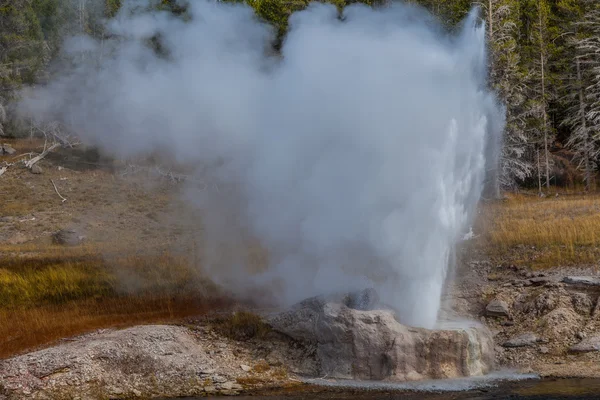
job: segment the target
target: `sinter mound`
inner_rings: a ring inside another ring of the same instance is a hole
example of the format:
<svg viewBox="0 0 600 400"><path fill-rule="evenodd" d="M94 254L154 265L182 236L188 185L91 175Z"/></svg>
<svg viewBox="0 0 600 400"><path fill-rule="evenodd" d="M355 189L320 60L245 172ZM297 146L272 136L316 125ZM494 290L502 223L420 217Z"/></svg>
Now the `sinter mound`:
<svg viewBox="0 0 600 400"><path fill-rule="evenodd" d="M408 327L398 322L393 311L377 305L377 294L371 289L349 295L321 296L304 300L287 311L270 318L269 322L274 329L302 342L316 346L320 376L343 379L406 381L474 376L485 374L493 368L494 352L492 335L485 327L472 325L457 329L435 330Z"/></svg>

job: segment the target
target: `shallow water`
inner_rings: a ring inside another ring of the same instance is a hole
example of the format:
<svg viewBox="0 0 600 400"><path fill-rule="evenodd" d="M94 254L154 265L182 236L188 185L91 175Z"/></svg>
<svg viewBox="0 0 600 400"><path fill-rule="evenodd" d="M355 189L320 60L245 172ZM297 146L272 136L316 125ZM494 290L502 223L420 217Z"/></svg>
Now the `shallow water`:
<svg viewBox="0 0 600 400"><path fill-rule="evenodd" d="M255 394L251 396L239 396L238 400L275 400L280 399L291 400L325 399L348 400L386 399L427 400L461 400L472 399L476 400L503 399L553 400L564 399L600 399L600 379L539 379L524 375L517 375L500 377L498 373L496 376L474 379L446 380L424 382L405 384L391 384L356 382L327 382L324 386L321 380L318 385L312 385L298 389L289 390L276 390Z"/></svg>

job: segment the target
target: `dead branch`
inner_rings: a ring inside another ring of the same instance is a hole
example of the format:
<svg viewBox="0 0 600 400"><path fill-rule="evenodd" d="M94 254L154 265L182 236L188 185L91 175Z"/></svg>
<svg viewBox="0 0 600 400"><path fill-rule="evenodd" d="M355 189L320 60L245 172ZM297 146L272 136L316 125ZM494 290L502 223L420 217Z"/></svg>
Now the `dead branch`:
<svg viewBox="0 0 600 400"><path fill-rule="evenodd" d="M60 144L58 143L54 143L54 144L45 150L39 155L25 162L25 166L30 169L38 162L48 155L47 154L56 148L60 146Z"/></svg>
<svg viewBox="0 0 600 400"><path fill-rule="evenodd" d="M35 130L42 134L47 142L50 137L53 142L58 142L64 147L68 147L72 148L80 144L80 142L76 140L71 136L63 132L60 123L56 121L48 123L41 127L32 123L31 129L33 134L34 129Z"/></svg>
<svg viewBox="0 0 600 400"><path fill-rule="evenodd" d="M22 157L28 156L32 157L34 153L32 152L28 152L30 153L24 153L16 156L11 159L11 160L15 160Z"/></svg>
<svg viewBox="0 0 600 400"><path fill-rule="evenodd" d="M51 183L52 183L55 190L55 191L60 198L62 199L62 203L63 203L68 200L66 199L68 198L63 197L59 192L56 185L55 184L52 179L50 179Z"/></svg>
<svg viewBox="0 0 600 400"><path fill-rule="evenodd" d="M1 167L0 168L0 176L1 176L6 172L9 167L14 165L14 163L9 163L5 161L2 163L5 164Z"/></svg>

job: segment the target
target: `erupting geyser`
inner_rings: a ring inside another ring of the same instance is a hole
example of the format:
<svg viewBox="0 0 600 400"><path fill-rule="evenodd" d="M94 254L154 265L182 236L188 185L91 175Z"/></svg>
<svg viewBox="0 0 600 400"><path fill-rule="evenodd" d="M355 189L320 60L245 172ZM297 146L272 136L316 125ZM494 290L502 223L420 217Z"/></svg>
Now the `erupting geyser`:
<svg viewBox="0 0 600 400"><path fill-rule="evenodd" d="M402 323L431 328L435 323L451 251L466 227L482 190L486 166L493 165L497 138L503 128L503 113L486 84L485 28L478 23L476 12L467 18L458 34L447 34L421 9L399 4L380 9L356 5L345 8L342 19L333 5L315 4L293 15L280 55L269 56L268 46L275 36L272 28L258 21L248 6L192 0L186 22L165 12L148 11L144 1L125 1L122 11L105 26L112 35L101 43L83 36L68 40L64 47L70 57L71 67L23 100L22 110L37 118L59 118L92 143L118 150L124 156L140 154L160 146L174 153L178 160L209 168L209 177L233 188L229 191L198 190L191 198L206 211L204 233L208 256L214 238L235 237L242 231L258 238L269 252L270 268L260 275L245 274L243 264L211 271L215 280L239 291L277 282L282 303L288 304L312 295L371 286L377 288L382 300L396 309ZM158 52L148 43L153 36L162 43Z"/></svg>

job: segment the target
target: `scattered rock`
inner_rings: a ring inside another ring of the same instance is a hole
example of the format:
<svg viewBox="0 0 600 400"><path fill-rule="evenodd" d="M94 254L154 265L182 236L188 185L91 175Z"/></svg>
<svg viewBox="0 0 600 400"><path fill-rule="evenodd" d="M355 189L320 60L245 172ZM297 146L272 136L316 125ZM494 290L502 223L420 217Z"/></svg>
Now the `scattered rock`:
<svg viewBox="0 0 600 400"><path fill-rule="evenodd" d="M348 295L326 297L322 296L308 299L296 305L290 310L271 317L269 322L273 329L301 342L315 344L317 358L320 366L319 375L342 379L365 379L399 381L447 378L480 375L488 372L494 363L493 342L490 332L484 327L476 326L444 330L431 330L404 326L397 321L393 311L384 309L366 311L349 308L344 301Z"/></svg>
<svg viewBox="0 0 600 400"><path fill-rule="evenodd" d="M572 309L564 307L559 307L546 315L540 319L539 324L543 331L546 337L561 341L566 337L573 337L581 328L583 318Z"/></svg>
<svg viewBox="0 0 600 400"><path fill-rule="evenodd" d="M555 281L551 278L547 277L536 277L529 279L529 280L533 286L539 286L544 285L549 283L553 283Z"/></svg>
<svg viewBox="0 0 600 400"><path fill-rule="evenodd" d="M56 244L67 246L74 246L78 245L82 243L85 237L81 235L75 230L60 230L54 234L53 233L52 240Z"/></svg>
<svg viewBox="0 0 600 400"><path fill-rule="evenodd" d="M590 315L592 308L592 300L586 293L576 292L571 295L571 298L573 307L579 314L586 315Z"/></svg>
<svg viewBox="0 0 600 400"><path fill-rule="evenodd" d="M217 391L215 387L211 385L209 385L204 387L204 391L209 394L213 394Z"/></svg>
<svg viewBox="0 0 600 400"><path fill-rule="evenodd" d="M567 276L562 279L563 284L564 283L575 285L596 286L600 286L600 279L599 277L589 276Z"/></svg>
<svg viewBox="0 0 600 400"><path fill-rule="evenodd" d="M12 147L8 144L5 143L0 146L0 155L12 155L16 153L17 151Z"/></svg>
<svg viewBox="0 0 600 400"><path fill-rule="evenodd" d="M568 292L562 288L554 290L546 290L542 292L532 301L526 303L523 309L525 312L533 314L537 316L541 316L550 312L560 307L568 308L572 308L572 301Z"/></svg>
<svg viewBox="0 0 600 400"><path fill-rule="evenodd" d="M245 372L249 372L253 369L250 366L242 364L241 366L240 366L243 371Z"/></svg>
<svg viewBox="0 0 600 400"><path fill-rule="evenodd" d="M569 351L573 353L578 353L593 352L600 351L600 336L594 336L583 340L579 343L574 345L569 348Z"/></svg>
<svg viewBox="0 0 600 400"><path fill-rule="evenodd" d="M577 332L576 337L577 339L582 340L586 337L585 333L583 332Z"/></svg>
<svg viewBox="0 0 600 400"><path fill-rule="evenodd" d="M216 371L216 369L212 368L210 369L204 369L199 371L199 374L204 375L210 375L215 373Z"/></svg>
<svg viewBox="0 0 600 400"><path fill-rule="evenodd" d="M30 170L32 174L42 174L43 172L42 168L36 164L32 166Z"/></svg>
<svg viewBox="0 0 600 400"><path fill-rule="evenodd" d="M519 347L526 347L531 346L537 343L538 338L535 334L531 332L526 333L522 334L510 339L502 344L502 346L510 348Z"/></svg>
<svg viewBox="0 0 600 400"><path fill-rule="evenodd" d="M508 304L504 301L499 299L493 299L486 307L486 315L492 317L509 317L509 308Z"/></svg>
<svg viewBox="0 0 600 400"><path fill-rule="evenodd" d="M241 390L243 389L242 386L235 382L229 381L227 381L221 385L221 388L225 390Z"/></svg>
<svg viewBox="0 0 600 400"><path fill-rule="evenodd" d="M539 351L542 354L548 354L549 352L549 351L548 347L544 346L540 346Z"/></svg>
<svg viewBox="0 0 600 400"><path fill-rule="evenodd" d="M513 326L515 323L512 321L503 321L499 324L502 326Z"/></svg>

